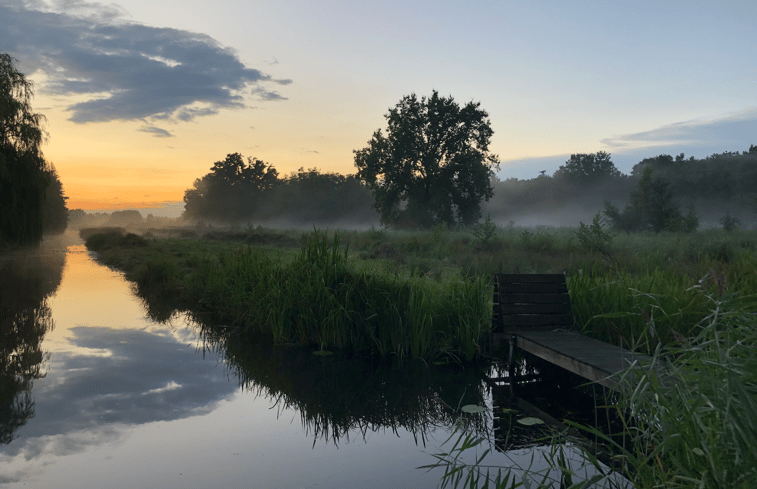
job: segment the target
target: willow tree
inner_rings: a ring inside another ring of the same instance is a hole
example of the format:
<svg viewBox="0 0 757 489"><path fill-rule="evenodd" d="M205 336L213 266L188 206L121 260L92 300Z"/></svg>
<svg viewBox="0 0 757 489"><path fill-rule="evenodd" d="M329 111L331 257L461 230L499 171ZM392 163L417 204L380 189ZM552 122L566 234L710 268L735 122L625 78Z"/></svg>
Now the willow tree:
<svg viewBox="0 0 757 489"><path fill-rule="evenodd" d="M435 90L430 97L418 99L415 94L405 97L385 115L388 125L385 136L380 129L376 131L366 148L354 151L358 177L372 189L377 209L384 223L392 226L428 228L440 223L467 226L474 224L480 217L480 202L492 197L493 191L490 181L493 167L498 167L497 157L489 152L490 139L493 134L487 114L478 103L470 102L461 107L450 97L441 97Z"/></svg>
<svg viewBox="0 0 757 489"><path fill-rule="evenodd" d="M0 243L24 244L40 240L43 229L43 209L45 194L49 179L48 168L40 148L44 135L41 125L44 116L32 112L31 101L33 94L32 84L16 67L16 60L8 54L0 53Z"/></svg>

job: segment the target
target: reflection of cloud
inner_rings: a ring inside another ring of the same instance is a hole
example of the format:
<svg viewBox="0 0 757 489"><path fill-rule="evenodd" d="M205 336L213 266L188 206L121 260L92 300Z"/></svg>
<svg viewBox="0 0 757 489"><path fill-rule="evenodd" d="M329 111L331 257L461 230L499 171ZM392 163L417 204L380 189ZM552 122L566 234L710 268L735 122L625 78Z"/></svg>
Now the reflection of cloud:
<svg viewBox="0 0 757 489"><path fill-rule="evenodd" d="M284 96L259 86L266 82L286 85L292 80L277 80L259 70L246 67L233 50L224 47L207 35L176 29L146 26L125 20L122 11L112 6L68 0L51 5L41 2L29 3L39 9L30 8L20 0L0 0L0 46L7 52L20 59L22 70L30 73L39 70L47 75L45 89L53 95L84 95L90 99L68 106L72 121L79 123L154 118L187 121L199 116L216 114L219 109L245 107L241 92L249 85L255 85L254 92L260 100L286 100Z"/></svg>
<svg viewBox="0 0 757 489"><path fill-rule="evenodd" d="M113 330L102 327L73 327L72 349L79 351L110 351L109 357L58 353L52 359L57 367L51 369L45 382L34 389L36 419L21 431L13 444L0 448L0 461L19 455L27 459L48 455L62 455L79 452L90 446L111 442L120 437L124 426L179 419L210 412L217 402L233 394L238 386L217 371L218 358L210 354L201 355L172 336L137 330Z"/></svg>
<svg viewBox="0 0 757 489"><path fill-rule="evenodd" d="M757 109L751 109L737 114L718 118L693 120L666 125L647 131L615 136L600 140L601 143L612 148L622 148L626 147L684 145L729 147L736 150L754 143L757 132Z"/></svg>
<svg viewBox="0 0 757 489"><path fill-rule="evenodd" d="M137 130L151 134L155 137L167 138L168 137L174 137L174 135L164 129L153 126L144 126Z"/></svg>

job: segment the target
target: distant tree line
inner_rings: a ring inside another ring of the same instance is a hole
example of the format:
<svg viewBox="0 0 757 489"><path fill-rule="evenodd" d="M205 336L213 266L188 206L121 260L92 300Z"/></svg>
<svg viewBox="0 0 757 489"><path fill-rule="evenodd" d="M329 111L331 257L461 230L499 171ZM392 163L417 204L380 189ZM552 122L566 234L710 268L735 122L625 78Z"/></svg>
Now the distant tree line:
<svg viewBox="0 0 757 489"><path fill-rule="evenodd" d="M32 84L16 67L16 60L7 54L0 53L0 246L29 244L40 240L44 231L59 232L66 228L67 212L62 186L54 167L46 161L40 148L44 138L42 123L44 116L32 112L31 99L33 95Z"/></svg>
<svg viewBox="0 0 757 489"><path fill-rule="evenodd" d="M618 229L629 231L648 230L686 230L695 225L695 218L716 222L727 213L757 210L757 146L751 145L748 150L714 154L703 159L687 158L682 153L675 157L666 154L644 159L633 167L629 175L622 174L612 162L609 154L602 151L592 154L575 154L550 177L543 172L537 178L521 180L513 178L493 181L494 196L483 210L502 220L530 214L547 214L561 208L603 209L611 224Z"/></svg>
<svg viewBox="0 0 757 489"><path fill-rule="evenodd" d="M185 211L183 215L185 219L235 222L256 220L261 221L279 220L297 224L324 223L344 221L376 221L376 213L371 207L373 200L369 189L354 176L302 168L282 178L273 166L255 158L244 158L240 153L231 153L223 160L215 162L209 173L195 181L192 188L184 192Z"/></svg>

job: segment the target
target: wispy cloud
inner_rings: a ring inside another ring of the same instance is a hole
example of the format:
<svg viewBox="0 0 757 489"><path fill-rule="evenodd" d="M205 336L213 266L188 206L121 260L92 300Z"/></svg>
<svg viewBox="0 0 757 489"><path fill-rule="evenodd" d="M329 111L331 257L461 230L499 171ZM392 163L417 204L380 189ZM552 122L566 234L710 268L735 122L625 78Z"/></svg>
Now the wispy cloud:
<svg viewBox="0 0 757 489"><path fill-rule="evenodd" d="M144 126L138 129L139 131L151 134L155 137L166 138L175 137L170 132L164 129L153 126Z"/></svg>
<svg viewBox="0 0 757 489"><path fill-rule="evenodd" d="M288 85L292 80L274 78L256 69L246 67L233 50L223 46L207 35L178 29L152 27L128 21L119 7L75 0L63 0L51 4L42 1L0 0L0 46L19 60L23 71L30 73L40 70L48 77L43 89L55 95L86 95L90 99L67 106L72 121L79 123L153 119L187 122L197 117L216 114L221 108L245 108L245 91L250 85L256 98L265 101L287 100L285 96L266 88L266 84Z"/></svg>
<svg viewBox="0 0 757 489"><path fill-rule="evenodd" d="M710 146L714 145L739 149L743 146L754 143L757 135L757 109L750 109L739 113L716 118L690 120L662 126L648 131L634 133L610 137L600 141L603 145L621 150L625 148L660 146Z"/></svg>

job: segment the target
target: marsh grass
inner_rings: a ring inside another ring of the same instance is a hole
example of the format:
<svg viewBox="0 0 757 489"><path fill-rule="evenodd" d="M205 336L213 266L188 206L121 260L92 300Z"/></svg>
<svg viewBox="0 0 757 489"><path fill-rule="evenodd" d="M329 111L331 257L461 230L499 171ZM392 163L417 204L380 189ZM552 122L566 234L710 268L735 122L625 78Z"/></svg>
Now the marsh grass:
<svg viewBox="0 0 757 489"><path fill-rule="evenodd" d="M652 357L665 373L664 382L652 370L638 381L635 389L617 392L617 404L610 406L624 427L624 437L611 436L595 427L566 422L571 427L603 442L613 455L617 472L622 478L613 477L612 470L598 462L592 451L585 445L574 445L559 432L543 442L550 450L541 454L555 477L544 478L545 471L530 473L519 467L490 465L482 456L473 463L467 462L462 451L485 448L488 439L474 439L470 433L459 432L451 448L435 456L445 467L444 481L454 487L623 487L647 488L668 487L695 488L751 488L757 478L757 319L756 313L757 297L723 292L716 297L705 282L696 285L693 292L701 295L708 312L691 330L691 336L679 345L668 347L657 344ZM571 446L580 448L582 461L577 464L569 462L566 456ZM511 477L516 473L535 483L527 486ZM594 476L586 477L585 467L593 468ZM630 369L620 375L634 375Z"/></svg>

